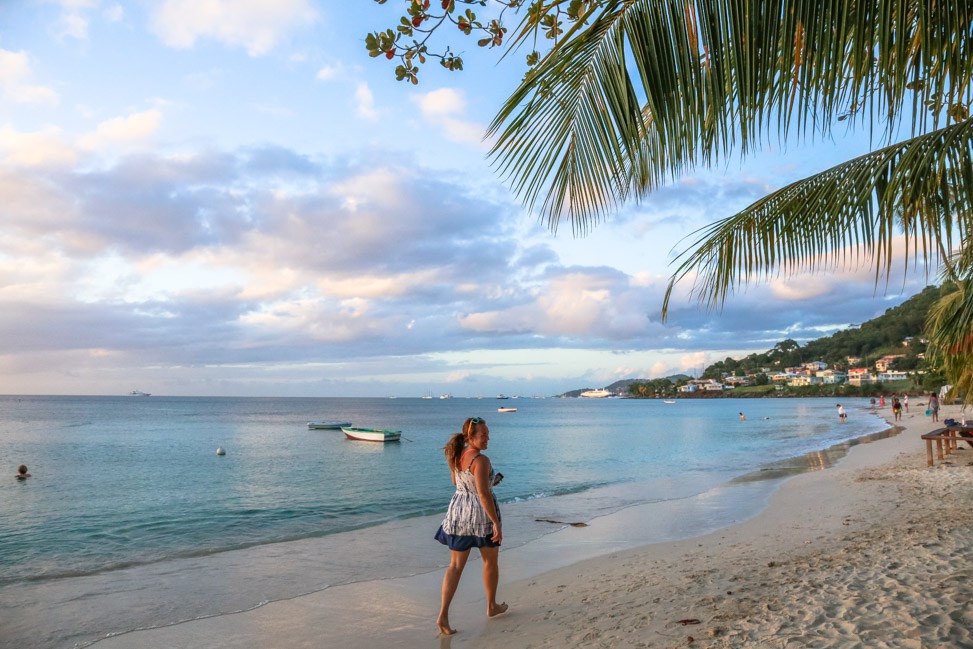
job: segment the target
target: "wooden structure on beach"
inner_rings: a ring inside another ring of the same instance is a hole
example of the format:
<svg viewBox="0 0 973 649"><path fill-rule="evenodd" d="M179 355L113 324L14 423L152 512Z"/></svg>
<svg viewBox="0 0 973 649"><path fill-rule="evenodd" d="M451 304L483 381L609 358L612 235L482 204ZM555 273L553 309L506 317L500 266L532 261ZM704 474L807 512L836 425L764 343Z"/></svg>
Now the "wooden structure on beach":
<svg viewBox="0 0 973 649"><path fill-rule="evenodd" d="M973 426L950 426L934 430L920 437L925 440L927 455L927 466L932 467L934 463L932 446L934 441L937 447L936 458L941 462L954 451L958 450L958 441L973 440Z"/></svg>

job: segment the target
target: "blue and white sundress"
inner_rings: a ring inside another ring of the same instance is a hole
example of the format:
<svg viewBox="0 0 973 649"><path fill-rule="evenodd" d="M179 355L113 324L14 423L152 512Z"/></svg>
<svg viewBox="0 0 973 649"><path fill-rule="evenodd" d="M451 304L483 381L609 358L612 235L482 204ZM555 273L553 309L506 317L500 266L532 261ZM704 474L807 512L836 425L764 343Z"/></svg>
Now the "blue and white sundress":
<svg viewBox="0 0 973 649"><path fill-rule="evenodd" d="M445 517L434 538L451 549L457 551L465 551L475 547L499 547L500 543L494 542L491 538L494 532L493 524L488 517L481 504L475 482L475 477L471 469L473 463L481 456L477 455L465 471L455 471L456 490L449 504ZM490 492L499 519L500 511L492 486L495 472L491 469L488 481Z"/></svg>

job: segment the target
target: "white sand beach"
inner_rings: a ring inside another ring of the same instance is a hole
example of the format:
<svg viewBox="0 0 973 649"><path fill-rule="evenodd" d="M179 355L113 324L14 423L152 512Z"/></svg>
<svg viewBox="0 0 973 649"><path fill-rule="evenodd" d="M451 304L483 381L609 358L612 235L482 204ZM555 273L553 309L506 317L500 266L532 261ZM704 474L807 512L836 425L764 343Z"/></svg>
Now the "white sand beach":
<svg viewBox="0 0 973 649"><path fill-rule="evenodd" d="M459 634L437 639L434 626L442 572L337 587L244 612L126 634L97 642L98 649L274 647L284 649L310 647L746 647L973 647L973 449L964 443L951 460L928 469L921 435L936 426L915 407L903 417L901 434L852 448L837 466L792 477L772 497L768 507L754 518L698 538L611 552L610 538L637 537L640 526L651 526L636 507L597 520L582 528L567 527L525 547L502 552L500 597L511 605L508 614L486 621L478 561L470 563L453 606L451 620ZM940 416L958 416L960 408L947 405Z"/></svg>
<svg viewBox="0 0 973 649"><path fill-rule="evenodd" d="M515 606L513 615L490 622L486 631L468 646L565 647L973 647L973 450L966 444L945 463L927 469L924 446L919 436L935 427L926 416L914 413L903 417L901 435L854 448L836 467L791 478L774 497L769 508L753 520L698 539L657 545L586 562L507 587L503 595ZM955 416L959 408L946 407L944 417Z"/></svg>

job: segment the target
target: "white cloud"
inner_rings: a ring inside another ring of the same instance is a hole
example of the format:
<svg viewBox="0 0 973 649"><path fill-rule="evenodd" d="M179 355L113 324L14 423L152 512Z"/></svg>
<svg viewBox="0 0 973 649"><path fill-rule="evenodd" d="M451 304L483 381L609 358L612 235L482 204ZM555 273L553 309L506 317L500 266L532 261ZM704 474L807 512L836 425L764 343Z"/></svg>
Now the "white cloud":
<svg viewBox="0 0 973 649"><path fill-rule="evenodd" d="M449 88L444 88L420 95L414 100L418 103L423 115L428 118L433 118L452 115L458 113L462 113L466 107L466 100L459 91Z"/></svg>
<svg viewBox="0 0 973 649"><path fill-rule="evenodd" d="M17 52L0 49L0 97L16 103L54 106L60 101L58 95L53 89L29 83L32 73L28 56L23 50Z"/></svg>
<svg viewBox="0 0 973 649"><path fill-rule="evenodd" d="M325 81L336 78L339 73L339 67L332 65L325 65L320 68L316 74L316 80Z"/></svg>
<svg viewBox="0 0 973 649"><path fill-rule="evenodd" d="M94 132L85 135L79 138L79 143L82 148L90 150L98 150L107 147L133 148L149 140L157 131L162 119L162 112L156 109L151 109L143 112L113 118L100 123Z"/></svg>
<svg viewBox="0 0 973 649"><path fill-rule="evenodd" d="M77 151L64 138L60 130L55 127L49 127L33 132L20 132L9 126L0 127L0 161L17 165L30 166L69 165L77 161Z"/></svg>
<svg viewBox="0 0 973 649"><path fill-rule="evenodd" d="M373 120L378 118L378 112L374 106L374 97L369 87L366 83L363 82L358 84L355 91L356 111L358 115L366 119Z"/></svg>
<svg viewBox="0 0 973 649"><path fill-rule="evenodd" d="M121 22L124 18L124 8L120 5L117 4L105 9L104 14L105 19L111 22Z"/></svg>
<svg viewBox="0 0 973 649"><path fill-rule="evenodd" d="M421 94L414 98L424 119L430 124L442 130L445 136L451 141L468 144L482 145L482 138L486 129L481 125L461 119L466 110L466 101L464 95L459 91L449 88L443 88L427 93Z"/></svg>
<svg viewBox="0 0 973 649"><path fill-rule="evenodd" d="M690 372L694 370L698 370L703 368L710 364L710 354L706 350L684 355L679 358L679 369L684 372Z"/></svg>
<svg viewBox="0 0 973 649"><path fill-rule="evenodd" d="M515 304L509 308L471 314L460 319L460 324L467 329L478 332L531 333L547 337L560 337L614 340L630 340L645 335L651 325L646 316L649 301L654 293L631 285L626 275L613 271L607 272L597 269L574 269L558 273L549 278L546 283L532 291L527 301Z"/></svg>
<svg viewBox="0 0 973 649"><path fill-rule="evenodd" d="M153 17L153 29L166 45L177 48L191 48L198 39L211 38L226 45L245 47L251 56L258 56L269 52L291 31L316 19L316 13L308 0L167 0L156 11Z"/></svg>
<svg viewBox="0 0 973 649"><path fill-rule="evenodd" d="M0 49L0 81L5 87L19 82L29 74L29 64L27 55L23 52L16 52Z"/></svg>
<svg viewBox="0 0 973 649"><path fill-rule="evenodd" d="M61 16L59 21L60 25L59 35L63 37L70 37L79 40L87 40L88 34L88 20L79 13L66 13Z"/></svg>

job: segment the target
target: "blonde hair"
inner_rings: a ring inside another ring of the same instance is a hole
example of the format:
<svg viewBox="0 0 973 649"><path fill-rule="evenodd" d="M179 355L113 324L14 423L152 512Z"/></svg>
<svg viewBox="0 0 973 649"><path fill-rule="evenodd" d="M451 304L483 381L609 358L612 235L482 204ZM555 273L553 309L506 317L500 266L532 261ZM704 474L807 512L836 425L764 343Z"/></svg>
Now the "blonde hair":
<svg viewBox="0 0 973 649"><path fill-rule="evenodd" d="M470 438L475 434L477 424L486 424L485 420L477 417L465 419L462 428L462 432L454 434L449 440L443 448L444 453L448 465L452 471L456 471L460 469L460 458L467 445Z"/></svg>

